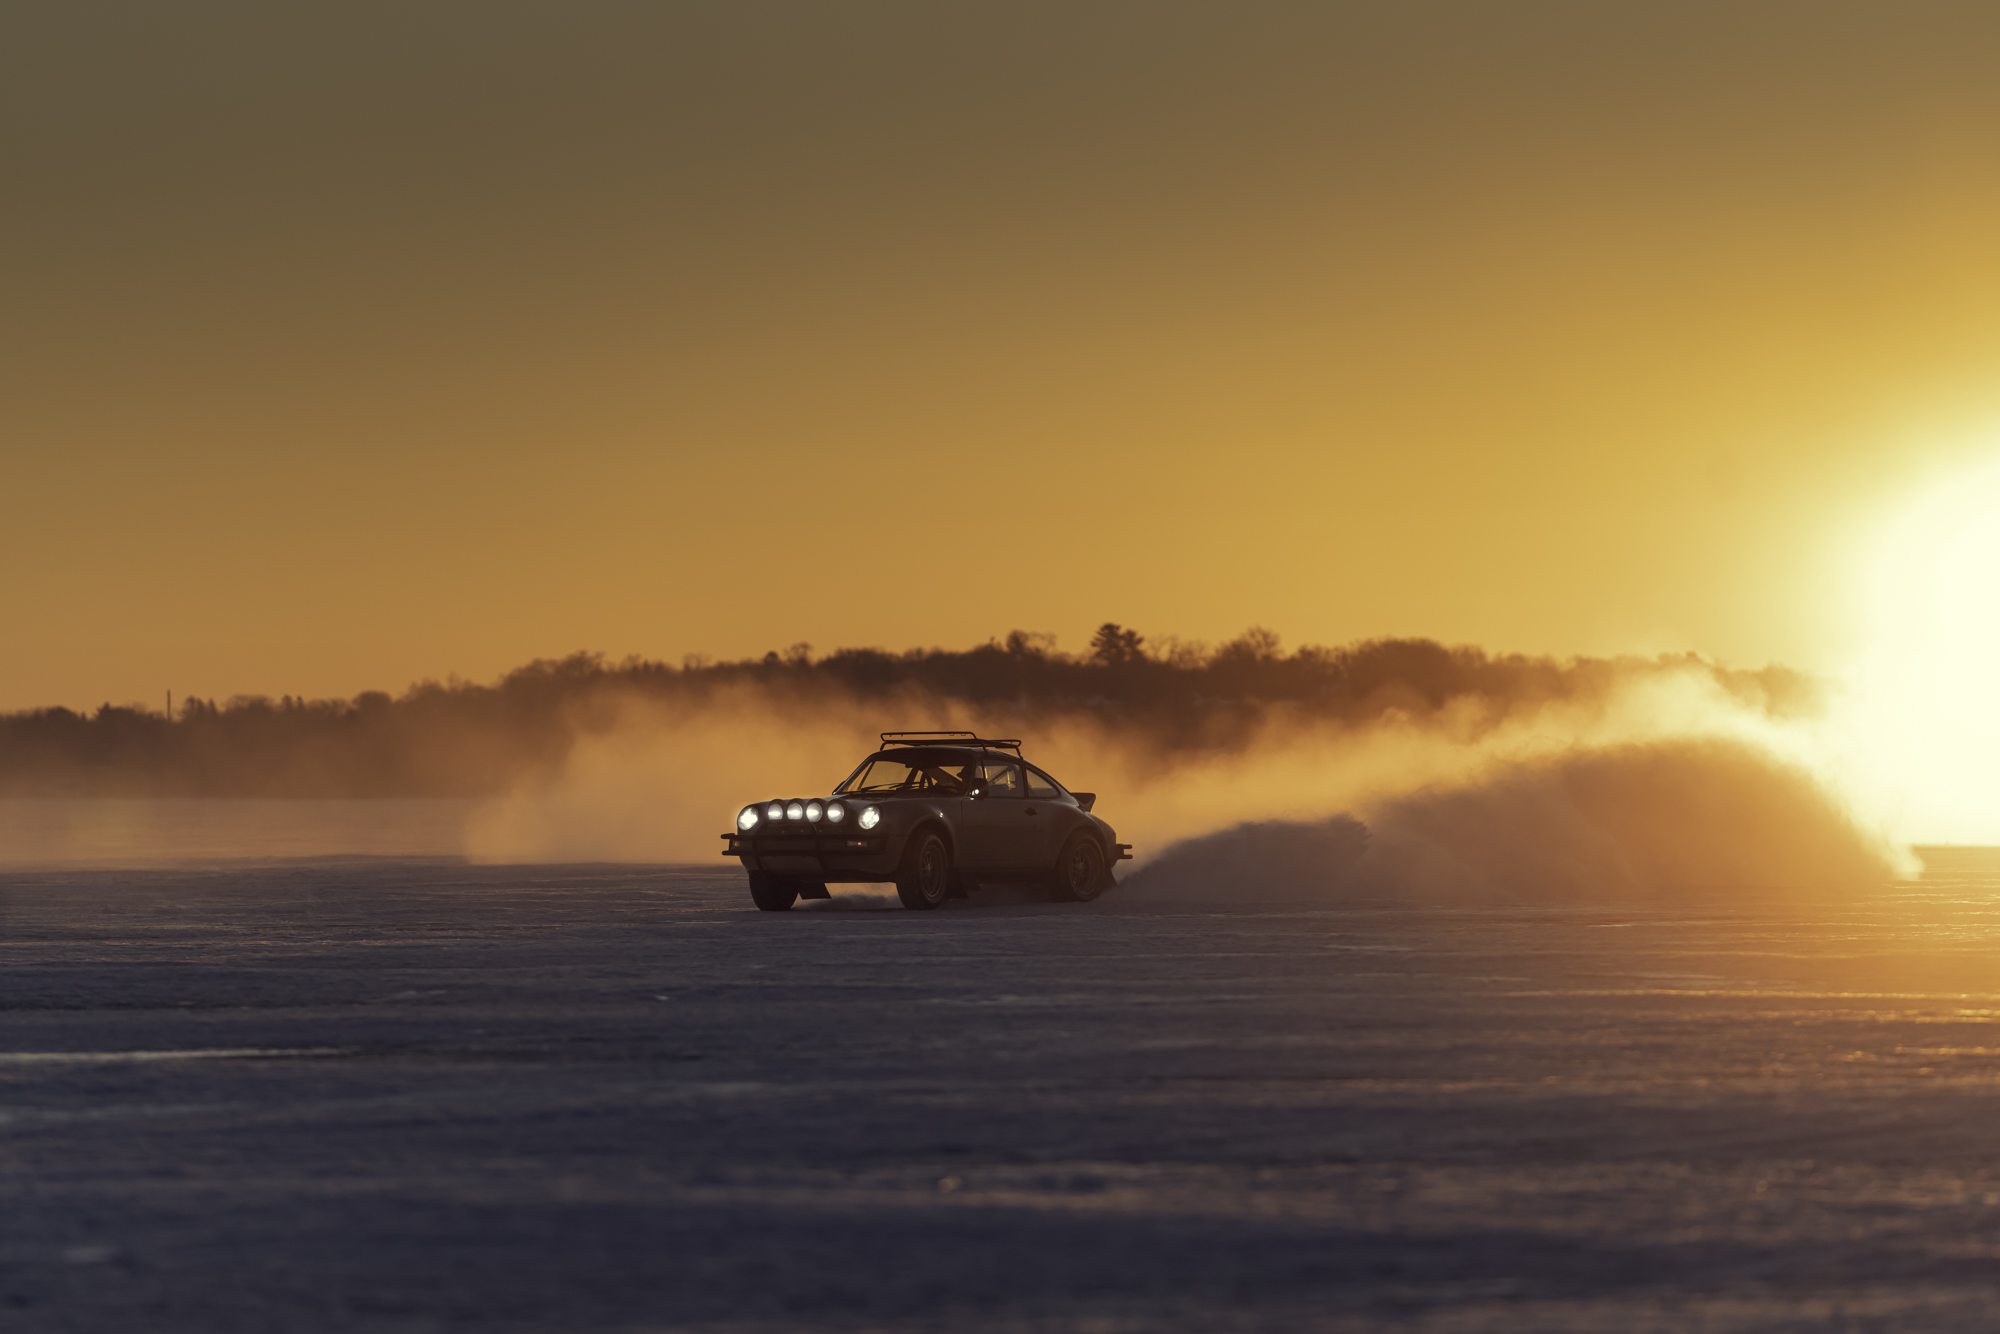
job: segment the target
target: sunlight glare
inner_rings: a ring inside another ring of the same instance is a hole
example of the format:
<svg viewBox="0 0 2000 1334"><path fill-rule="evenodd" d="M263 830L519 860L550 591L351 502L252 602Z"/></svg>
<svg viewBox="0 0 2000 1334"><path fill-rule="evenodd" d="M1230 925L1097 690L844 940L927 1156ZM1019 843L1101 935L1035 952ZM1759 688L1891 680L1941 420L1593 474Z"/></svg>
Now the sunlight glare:
<svg viewBox="0 0 2000 1334"><path fill-rule="evenodd" d="M2000 843L2000 460L1932 482L1890 518L1871 551L1864 583L1871 643L1852 679L1851 724L1861 786L1873 791L1913 841Z"/></svg>

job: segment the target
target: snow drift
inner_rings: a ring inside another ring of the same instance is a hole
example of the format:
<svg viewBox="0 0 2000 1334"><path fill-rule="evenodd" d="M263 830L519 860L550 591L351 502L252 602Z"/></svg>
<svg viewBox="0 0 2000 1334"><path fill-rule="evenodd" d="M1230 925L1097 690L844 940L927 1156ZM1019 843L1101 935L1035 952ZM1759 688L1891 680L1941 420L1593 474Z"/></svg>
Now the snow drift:
<svg viewBox="0 0 2000 1334"><path fill-rule="evenodd" d="M1317 820L1248 822L1173 845L1126 880L1123 892L1136 901L1218 904L1261 901L1568 904L1594 902L1664 905L1721 893L1760 901L1851 897L1883 884L1902 868L1897 851L1858 825L1838 796L1806 769L1742 740L1703 737L1581 750L1505 767L1481 780L1378 799L1357 812Z"/></svg>

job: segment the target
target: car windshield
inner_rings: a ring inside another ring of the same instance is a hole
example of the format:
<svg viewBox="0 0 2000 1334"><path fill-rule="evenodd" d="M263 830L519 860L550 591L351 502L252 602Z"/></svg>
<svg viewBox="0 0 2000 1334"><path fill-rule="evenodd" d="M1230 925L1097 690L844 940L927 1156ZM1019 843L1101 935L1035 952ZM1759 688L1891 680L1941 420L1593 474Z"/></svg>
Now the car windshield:
<svg viewBox="0 0 2000 1334"><path fill-rule="evenodd" d="M885 792L934 792L949 795L962 794L973 766L941 763L924 764L919 756L906 759L883 757L875 759L838 790L844 793Z"/></svg>

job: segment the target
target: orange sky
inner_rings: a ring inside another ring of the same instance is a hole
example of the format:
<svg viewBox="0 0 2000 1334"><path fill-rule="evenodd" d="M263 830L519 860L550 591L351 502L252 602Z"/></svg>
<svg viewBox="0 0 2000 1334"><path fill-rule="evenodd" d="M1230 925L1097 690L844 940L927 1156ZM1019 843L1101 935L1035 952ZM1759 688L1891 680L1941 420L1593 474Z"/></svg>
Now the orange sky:
<svg viewBox="0 0 2000 1334"><path fill-rule="evenodd" d="M1079 649L1100 620L1211 640L1260 622L1293 643L1409 633L1545 653L1694 650L1740 663L1835 667L1856 647L1856 538L1903 489L1973 450L2000 403L2000 9L1966 4L965 4L477 4L16 6L0 17L0 709L248 692L342 695L574 651L738 656L791 645L966 645L1020 626Z"/></svg>

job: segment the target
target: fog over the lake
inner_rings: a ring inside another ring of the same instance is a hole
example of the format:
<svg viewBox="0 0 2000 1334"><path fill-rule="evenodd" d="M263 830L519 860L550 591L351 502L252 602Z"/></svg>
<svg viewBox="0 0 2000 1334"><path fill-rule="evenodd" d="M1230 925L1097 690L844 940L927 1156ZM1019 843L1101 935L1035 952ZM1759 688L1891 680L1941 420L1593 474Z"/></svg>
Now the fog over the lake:
<svg viewBox="0 0 2000 1334"><path fill-rule="evenodd" d="M17 797L58 799L9 814L12 861L117 861L331 852L467 855L482 862L707 862L742 803L829 791L888 729L953 728L1012 739L1071 788L1098 793L1097 809L1137 851L1136 893L1301 898L1656 900L1725 888L1838 894L1911 866L1845 780L1831 736L1827 684L1782 668L1738 671L1690 655L1556 661L1407 639L1291 649L1259 629L1219 646L1160 641L1107 622L1086 654L1061 653L1047 637L1019 632L967 650L813 652L807 644L742 662L610 663L590 655L532 664L490 685L433 682L347 701L183 699L173 718L139 709L45 710L1 717L0 785ZM242 800L233 818L187 800L198 795ZM94 807L75 797L124 798Z"/></svg>
<svg viewBox="0 0 2000 1334"><path fill-rule="evenodd" d="M739 805L774 797L824 794L872 747L883 724L953 728L1025 740L1029 755L1072 787L1098 793L1097 809L1136 850L1133 892L1167 897L1660 902L1725 889L1775 896L1848 895L1914 868L1913 861L1848 793L1831 761L1811 691L1784 673L1759 681L1687 659L1583 664L1520 664L1464 691L1421 694L1407 678L1380 683L1360 706L1337 711L1311 696L1148 713L1119 707L1036 708L1027 698L971 700L905 684L880 697L759 678L691 702L615 692L598 701L599 723L573 746L562 768L480 808L469 825L468 852L485 861L692 861L715 855ZM1474 650L1459 650L1466 665L1493 665Z"/></svg>

